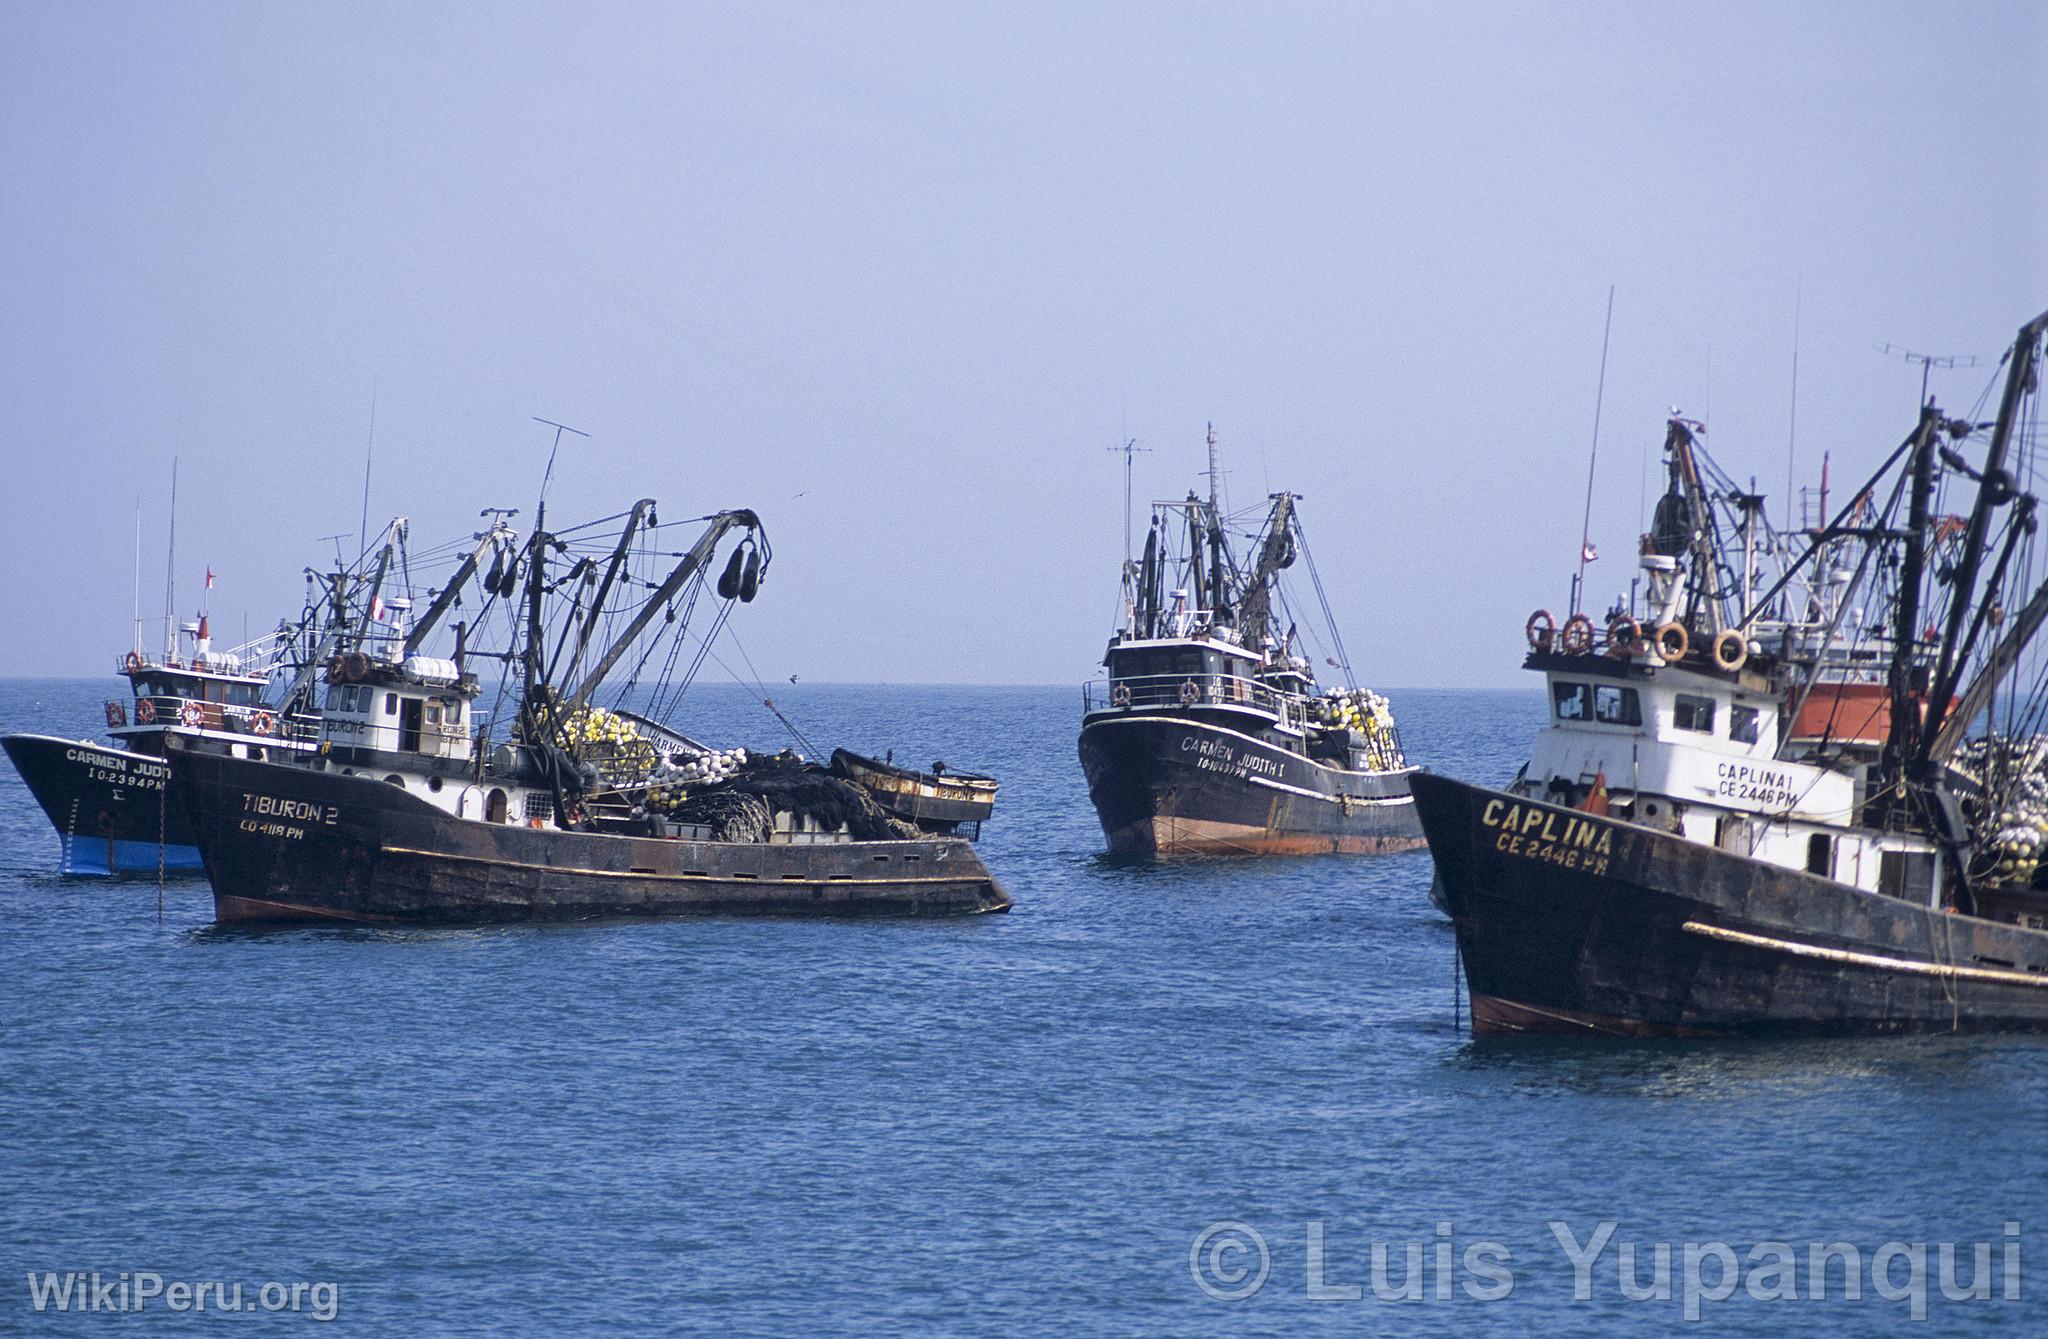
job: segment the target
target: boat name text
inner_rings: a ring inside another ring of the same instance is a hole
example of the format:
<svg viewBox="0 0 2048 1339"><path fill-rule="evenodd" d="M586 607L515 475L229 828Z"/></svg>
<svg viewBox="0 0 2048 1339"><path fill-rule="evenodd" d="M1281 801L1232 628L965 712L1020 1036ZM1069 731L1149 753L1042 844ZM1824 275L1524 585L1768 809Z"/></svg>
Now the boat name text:
<svg viewBox="0 0 2048 1339"><path fill-rule="evenodd" d="M1503 853L1597 875L1605 873L1612 853L1612 831L1609 825L1541 808L1496 799L1487 801L1480 814L1482 825L1496 830L1495 849Z"/></svg>
<svg viewBox="0 0 2048 1339"><path fill-rule="evenodd" d="M84 748L68 748L65 754L66 760L85 765L90 781L120 787L163 789L168 777L168 767L165 763L123 757L119 755Z"/></svg>
<svg viewBox="0 0 2048 1339"><path fill-rule="evenodd" d="M1256 755L1240 755L1230 743L1220 740L1205 740L1190 735L1182 739L1181 752L1195 754L1194 763L1199 769L1230 773L1243 779L1254 773L1277 778L1283 772L1280 764L1272 759Z"/></svg>
<svg viewBox="0 0 2048 1339"><path fill-rule="evenodd" d="M1797 800L1793 776L1787 772L1731 762L1723 762L1717 765L1717 795L1765 807L1789 809Z"/></svg>
<svg viewBox="0 0 2048 1339"><path fill-rule="evenodd" d="M284 797L244 792L244 813L250 815L239 822L240 830L252 834L298 840L305 836L305 825L335 826L338 822L339 808Z"/></svg>

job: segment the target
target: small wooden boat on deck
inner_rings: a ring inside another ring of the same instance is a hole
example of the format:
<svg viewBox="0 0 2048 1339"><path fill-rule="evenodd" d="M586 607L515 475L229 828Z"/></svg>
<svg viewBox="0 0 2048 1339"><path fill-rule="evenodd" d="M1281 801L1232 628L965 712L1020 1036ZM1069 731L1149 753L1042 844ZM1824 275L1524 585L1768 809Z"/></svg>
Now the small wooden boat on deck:
<svg viewBox="0 0 2048 1339"><path fill-rule="evenodd" d="M929 772L895 766L892 759L879 760L841 748L831 754L830 772L865 788L885 812L912 823L925 833L955 835L964 824L973 827L969 835L978 838L980 825L991 815L1000 783L993 776L949 770L943 762L934 762Z"/></svg>

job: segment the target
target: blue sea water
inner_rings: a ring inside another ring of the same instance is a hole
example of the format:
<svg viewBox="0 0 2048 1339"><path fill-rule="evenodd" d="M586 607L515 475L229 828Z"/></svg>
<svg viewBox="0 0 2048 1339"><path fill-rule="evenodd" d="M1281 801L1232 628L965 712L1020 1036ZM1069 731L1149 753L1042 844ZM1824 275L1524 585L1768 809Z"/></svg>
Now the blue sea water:
<svg viewBox="0 0 2048 1339"><path fill-rule="evenodd" d="M190 1333L323 1330L380 1335L701 1334L1292 1335L1311 1332L1614 1334L1680 1327L1689 1242L1704 1333L2042 1333L2048 1314L2048 1041L2001 1037L1781 1043L1474 1042L1457 1027L1454 939L1428 901L1428 855L1135 865L1106 861L1073 753L1079 694L1066 689L799 686L777 698L810 739L998 773L1005 787L981 849L1017 902L1012 915L922 925L722 919L456 930L217 930L204 881L58 879L56 837L11 770L0 776L0 1333L101 1333L110 1316L34 1310L28 1276L77 1272L244 1285L243 1314L171 1312L160 1295L128 1320ZM1412 757L1450 773L1500 782L1515 770L1542 708L1533 692L1394 694ZM0 682L0 729L92 734L104 683ZM739 691L700 688L682 724L707 740L778 746L781 727ZM1808 1242L1858 1247L1862 1300L1809 1300ZM1937 1260L1941 1242L1961 1243L1960 1284L1988 1248L1990 1300L1944 1298ZM1628 1300L1617 1267L1624 1242L1652 1292L1656 1243L1671 1243L1670 1299ZM1760 1278L1751 1248L1777 1240L1797 1247L1796 1300L1762 1300L1786 1281ZM1615 1223L1582 1297L1552 1221L1581 1241ZM294 1310L264 1311L262 1284L332 1284ZM1924 1325L1911 1322L1913 1245L1925 1246ZM1382 1300L1406 1281L1411 1252L1422 1265L1420 1300ZM1720 1301L1717 1242L1738 1262ZM1894 1252L1881 1298L1868 1257Z"/></svg>

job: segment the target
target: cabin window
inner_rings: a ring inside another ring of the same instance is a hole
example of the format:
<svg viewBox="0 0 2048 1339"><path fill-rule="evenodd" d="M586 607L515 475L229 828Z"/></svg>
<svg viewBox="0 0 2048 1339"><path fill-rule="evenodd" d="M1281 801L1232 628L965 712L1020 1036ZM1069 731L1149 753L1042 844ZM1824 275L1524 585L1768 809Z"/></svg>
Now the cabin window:
<svg viewBox="0 0 2048 1339"><path fill-rule="evenodd" d="M1585 683L1555 682L1552 686L1556 718L1560 720L1581 721L1590 717L1591 686Z"/></svg>
<svg viewBox="0 0 2048 1339"><path fill-rule="evenodd" d="M1934 888L1934 858L1931 853L1894 851L1886 850L1880 854L1879 892L1923 905L1932 904Z"/></svg>
<svg viewBox="0 0 2048 1339"><path fill-rule="evenodd" d="M1829 836L1819 833L1809 836L1806 864L1806 871L1826 877L1831 877L1833 869L1833 841Z"/></svg>
<svg viewBox="0 0 2048 1339"><path fill-rule="evenodd" d="M1642 723L1639 697L1636 689L1611 685L1598 685L1593 688L1593 703L1595 719L1603 723L1636 726Z"/></svg>
<svg viewBox="0 0 2048 1339"><path fill-rule="evenodd" d="M1756 708L1737 705L1731 707L1730 720L1730 738L1736 742L1755 743L1759 737L1760 711Z"/></svg>
<svg viewBox="0 0 2048 1339"><path fill-rule="evenodd" d="M341 710L347 691L343 686L330 684L326 696L326 709L330 711Z"/></svg>
<svg viewBox="0 0 2048 1339"><path fill-rule="evenodd" d="M384 703L384 715L393 715L397 713L398 696L394 693L386 693Z"/></svg>
<svg viewBox="0 0 2048 1339"><path fill-rule="evenodd" d="M1675 724L1678 729L1710 734L1714 732L1715 699L1685 694L1678 694L1675 699Z"/></svg>

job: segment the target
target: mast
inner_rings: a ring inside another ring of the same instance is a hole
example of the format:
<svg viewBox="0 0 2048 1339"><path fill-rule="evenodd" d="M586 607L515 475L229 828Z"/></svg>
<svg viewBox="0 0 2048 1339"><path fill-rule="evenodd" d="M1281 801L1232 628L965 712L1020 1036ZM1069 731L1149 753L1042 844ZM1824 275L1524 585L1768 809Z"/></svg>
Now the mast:
<svg viewBox="0 0 2048 1339"><path fill-rule="evenodd" d="M1908 519L1903 538L1904 556L1894 623L1892 657L1888 679L1891 707L1890 733L1883 757L1884 791L1897 804L1916 769L1912 766L1918 740L1918 723L1913 680L1913 656L1917 642L1920 602L1925 570L1927 531L1936 433L1939 417L1931 406L1923 405L1913 444Z"/></svg>
<svg viewBox="0 0 2048 1339"><path fill-rule="evenodd" d="M1976 597L1976 579L1983 559L1991 511L2017 496L2011 475L2004 467L2022 401L2035 387L2035 357L2043 332L2048 329L2048 311L2021 328L2012 347L2003 396L1979 478L1978 495L1966 530L1964 551L1951 582L1951 607L1920 742L1923 756L1939 734L1947 710L1982 625L1981 610L1966 639L1961 636L1964 622ZM1923 414L1934 415L1931 403L1923 408ZM1987 591L1987 599L1996 598L1996 589Z"/></svg>
<svg viewBox="0 0 2048 1339"><path fill-rule="evenodd" d="M545 530L545 504L543 500L537 508L535 529L529 544L527 583L526 635L521 657L523 684L520 710L527 726L524 732L527 743L540 744L543 736L541 708L536 701L536 690L541 684L539 660L542 646L541 604L545 581L546 548L551 539Z"/></svg>
<svg viewBox="0 0 2048 1339"><path fill-rule="evenodd" d="M1242 598L1240 635L1250 649L1263 649L1269 643L1268 626L1271 617L1272 585L1279 573L1293 562L1294 495L1286 491L1274 495L1265 537Z"/></svg>
<svg viewBox="0 0 2048 1339"><path fill-rule="evenodd" d="M373 612L381 596L381 588L387 574L397 540L402 535L405 522L397 518L387 529L385 543L379 555L368 598L364 603L354 633L354 639L358 650L367 645Z"/></svg>
<svg viewBox="0 0 2048 1339"><path fill-rule="evenodd" d="M142 622L140 610L140 556L142 521L142 511L138 497L135 515L133 557L133 584L134 588L133 605L133 649L139 658L142 649Z"/></svg>
<svg viewBox="0 0 2048 1339"><path fill-rule="evenodd" d="M169 530L167 546L164 628L166 659L176 659L174 583L177 505L178 458L174 455L171 485Z"/></svg>
<svg viewBox="0 0 2048 1339"><path fill-rule="evenodd" d="M1133 632L1136 637L1149 638L1157 635L1156 631L1160 604L1159 590L1160 572L1159 545L1160 533L1156 516L1149 527L1143 557L1139 568Z"/></svg>
<svg viewBox="0 0 2048 1339"><path fill-rule="evenodd" d="M609 560L604 574L580 623L574 650L565 669L560 670L561 677L572 677L586 650L609 593L629 554L631 545L645 518L653 516L656 505L654 498L642 498L630 510L619 539ZM556 677L552 669L549 677Z"/></svg>
<svg viewBox="0 0 2048 1339"><path fill-rule="evenodd" d="M1207 515L1210 568L1209 575L1210 585L1209 604L1211 625L1226 622L1229 616L1226 600L1227 592L1224 561L1222 524L1219 500L1219 470L1216 438L1212 422L1207 425L1208 477L1210 486Z"/></svg>

